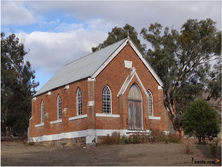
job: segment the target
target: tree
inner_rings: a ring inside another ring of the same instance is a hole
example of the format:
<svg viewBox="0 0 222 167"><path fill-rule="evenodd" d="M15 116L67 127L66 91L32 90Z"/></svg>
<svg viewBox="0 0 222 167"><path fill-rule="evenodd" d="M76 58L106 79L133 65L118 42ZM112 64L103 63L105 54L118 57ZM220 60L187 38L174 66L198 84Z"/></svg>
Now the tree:
<svg viewBox="0 0 222 167"><path fill-rule="evenodd" d="M207 81L207 85L206 92L208 92L208 96L207 96L206 100L209 101L212 99L217 100L219 98L220 98L219 102L221 102L221 59L220 57L215 65L214 63L213 69L209 74L209 75L206 81Z"/></svg>
<svg viewBox="0 0 222 167"><path fill-rule="evenodd" d="M92 50L94 52L98 50L114 43L127 37L127 33L129 33L129 37L130 37L141 52L144 53L146 47L145 44L141 45L140 41L137 36L138 36L138 34L133 26L127 24L122 28L118 27L114 27L111 32L108 33L108 37L107 38L102 44L100 43L97 47L93 47Z"/></svg>
<svg viewBox="0 0 222 167"><path fill-rule="evenodd" d="M27 130L29 119L31 112L31 101L34 94L36 92L35 89L39 84L34 81L35 77L35 71L31 69L31 65L29 61L24 62L24 57L27 53L22 43L19 43L19 39L13 34L9 35L6 39L4 33L1 33L1 120L6 128L9 136L11 129L13 133L20 134Z"/></svg>
<svg viewBox="0 0 222 167"><path fill-rule="evenodd" d="M197 97L201 96L202 93L207 84L206 79L210 71L210 63L211 61L219 58L221 54L221 32L216 29L215 22L210 19L202 20L198 22L196 19L190 19L182 25L180 33L174 29L170 31L167 26L162 33L162 25L158 23L152 24L150 25L149 29L143 28L141 32L144 39L151 43L153 49L149 49L147 53L146 58L150 63L163 81L164 85L164 103L174 127L174 130L181 135L183 134L183 130L182 125L184 113L189 105L189 103Z"/></svg>
<svg viewBox="0 0 222 167"><path fill-rule="evenodd" d="M186 113L185 114L183 125L185 134L194 135L198 138L199 142L200 144L203 139L204 142L205 138L217 135L219 132L219 125L218 121L217 112L212 108L210 106L205 100L201 99L197 99L193 102L191 102L189 107L188 108Z"/></svg>

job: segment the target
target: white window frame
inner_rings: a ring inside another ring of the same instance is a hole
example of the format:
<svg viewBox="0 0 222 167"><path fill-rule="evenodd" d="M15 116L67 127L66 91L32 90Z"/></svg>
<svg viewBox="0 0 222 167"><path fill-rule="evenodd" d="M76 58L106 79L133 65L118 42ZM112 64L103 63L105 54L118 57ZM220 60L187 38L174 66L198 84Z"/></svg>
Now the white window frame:
<svg viewBox="0 0 222 167"><path fill-rule="evenodd" d="M112 93L110 88L107 84L106 86L104 86L102 93L102 113L105 114L112 114ZM104 90L106 87L107 87L110 93L110 111L111 112L107 113L108 112L104 113L103 105L104 107L103 103L104 105L104 98L103 100Z"/></svg>
<svg viewBox="0 0 222 167"><path fill-rule="evenodd" d="M45 110L44 105L44 101L42 99L41 106L41 124L44 124L44 112Z"/></svg>
<svg viewBox="0 0 222 167"><path fill-rule="evenodd" d="M153 102L153 98L152 94L150 90L147 90L148 96L148 115L149 117L153 117L154 115ZM152 111L151 116L149 110L149 105L151 105ZM151 104L149 103L150 99L151 97L152 103Z"/></svg>
<svg viewBox="0 0 222 167"><path fill-rule="evenodd" d="M80 88L77 89L76 100L76 104L77 116L80 115L82 115L82 96L82 92ZM79 106L79 103L80 101L81 105L81 113L78 111L80 111L79 108L80 110ZM79 96L78 97L79 93L80 92L81 97L80 98L81 100L79 101Z"/></svg>
<svg viewBox="0 0 222 167"><path fill-rule="evenodd" d="M61 100L61 96L59 94L57 98L57 120L61 120L62 119L62 100ZM59 107L59 103L60 103L60 107ZM60 115L61 115L61 118L60 118ZM59 101L60 100L60 101ZM60 113L61 113L61 114Z"/></svg>

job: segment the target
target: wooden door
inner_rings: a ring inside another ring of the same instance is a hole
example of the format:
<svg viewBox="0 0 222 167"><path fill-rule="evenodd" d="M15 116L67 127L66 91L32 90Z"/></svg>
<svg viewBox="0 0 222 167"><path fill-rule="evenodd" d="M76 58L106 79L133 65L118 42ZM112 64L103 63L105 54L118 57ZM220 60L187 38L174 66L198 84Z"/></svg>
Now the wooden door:
<svg viewBox="0 0 222 167"><path fill-rule="evenodd" d="M142 102L141 93L137 85L135 84L133 84L130 89L128 97L128 119L129 129L132 130L137 130L142 129Z"/></svg>

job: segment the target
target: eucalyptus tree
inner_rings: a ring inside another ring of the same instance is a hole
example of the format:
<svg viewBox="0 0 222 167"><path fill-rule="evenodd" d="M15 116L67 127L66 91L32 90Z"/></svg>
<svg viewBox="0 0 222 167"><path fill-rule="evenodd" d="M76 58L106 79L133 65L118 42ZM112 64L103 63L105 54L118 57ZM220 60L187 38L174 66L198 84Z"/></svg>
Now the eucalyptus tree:
<svg viewBox="0 0 222 167"><path fill-rule="evenodd" d="M217 30L214 21L210 19L202 20L190 19L182 25L180 33L174 29L170 29L167 27L163 28L160 23L151 24L148 29L144 28L141 31L143 38L149 42L153 47L147 51L146 59L150 62L152 66L163 81L164 85L164 103L174 127L175 131L182 135L183 131L182 125L184 113L189 105L190 102L201 95L204 90L211 92L209 98L213 97L218 98L220 95L220 84L221 72L218 70L211 71L212 75L210 75L211 65L212 61L220 58L221 52L221 31ZM211 76L215 79L208 82Z"/></svg>
<svg viewBox="0 0 222 167"><path fill-rule="evenodd" d="M108 32L108 36L106 40L102 43L100 43L97 47L93 47L92 50L94 52L105 47L114 43L125 38L129 35L129 36L141 52L144 53L145 51L146 46L145 44L141 44L140 40L138 38L138 34L134 27L128 24L126 24L123 28L119 27L114 27L111 32Z"/></svg>

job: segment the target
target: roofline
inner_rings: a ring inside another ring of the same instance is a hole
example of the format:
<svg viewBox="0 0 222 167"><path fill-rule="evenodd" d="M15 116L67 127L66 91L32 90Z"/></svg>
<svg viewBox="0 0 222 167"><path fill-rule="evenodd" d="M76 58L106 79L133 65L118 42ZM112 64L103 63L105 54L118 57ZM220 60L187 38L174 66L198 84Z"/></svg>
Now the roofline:
<svg viewBox="0 0 222 167"><path fill-rule="evenodd" d="M126 39L108 58L96 71L91 77L92 78L96 78L103 70L116 56L126 45L128 41L129 42L131 46L136 53L139 57L150 72L161 87L163 87L163 83L159 76L157 74L152 67L145 59L142 54L130 38L126 38Z"/></svg>
<svg viewBox="0 0 222 167"><path fill-rule="evenodd" d="M121 45L110 55L112 56L109 56L99 68L92 74L91 78L96 78L100 73L116 56L126 45L128 41L128 38L125 38L125 39Z"/></svg>
<svg viewBox="0 0 222 167"><path fill-rule="evenodd" d="M164 85L163 82L155 71L149 63L149 61L148 63L142 54L130 38L129 41L133 49L137 54L147 68L156 80L161 87L165 86Z"/></svg>
<svg viewBox="0 0 222 167"><path fill-rule="evenodd" d="M90 77L91 76L87 76L87 77L82 78L76 81L67 83L58 87L53 88L49 90L45 91L41 93L37 94L39 92L37 92L32 96L35 97L36 97L43 94L47 92L49 92L55 89L58 89L67 85L77 82L81 80L84 80Z"/></svg>

